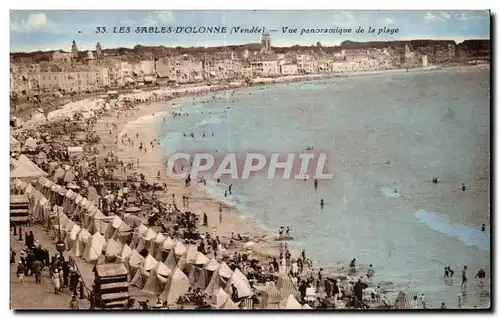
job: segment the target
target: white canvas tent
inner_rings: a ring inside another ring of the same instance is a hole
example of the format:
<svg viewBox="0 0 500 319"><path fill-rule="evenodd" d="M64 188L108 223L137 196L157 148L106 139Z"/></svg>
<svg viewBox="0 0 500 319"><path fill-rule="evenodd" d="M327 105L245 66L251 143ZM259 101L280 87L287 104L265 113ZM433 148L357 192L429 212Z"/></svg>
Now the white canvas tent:
<svg viewBox="0 0 500 319"><path fill-rule="evenodd" d="M232 276L233 272L227 264L223 261L220 265L220 266L218 270L219 276L224 277L222 278L228 279Z"/></svg>
<svg viewBox="0 0 500 319"><path fill-rule="evenodd" d="M97 261L102 253L105 243L106 245L106 240L100 233L96 232L92 237L89 243L85 248L85 250L83 254L83 258L88 262L92 262Z"/></svg>
<svg viewBox="0 0 500 319"><path fill-rule="evenodd" d="M73 245L71 249L71 254L78 257L82 256L85 250L85 247L87 244L88 246L92 236L91 235L86 229L82 228L78 234L77 240L73 243Z"/></svg>
<svg viewBox="0 0 500 319"><path fill-rule="evenodd" d="M129 269L129 273L131 277L133 277L136 271L144 261L144 257L139 254L134 248L131 253L128 261Z"/></svg>
<svg viewBox="0 0 500 319"><path fill-rule="evenodd" d="M164 264L162 262L158 262L157 266L151 271L142 291L151 294L158 295L162 293L168 280L168 276L171 274L171 270Z"/></svg>
<svg viewBox="0 0 500 319"><path fill-rule="evenodd" d="M226 290L225 290L228 294L232 296L233 291L233 284L236 289L238 298L251 297L252 295L252 290L249 282L246 276L237 268L236 268L233 273L227 285L226 286Z"/></svg>
<svg viewBox="0 0 500 319"><path fill-rule="evenodd" d="M222 288L219 288L212 296L211 300L211 304L217 308L218 309L222 308L222 307L230 297Z"/></svg>
<svg viewBox="0 0 500 319"><path fill-rule="evenodd" d="M14 152L19 153L21 152L21 143L12 136L10 136L10 152Z"/></svg>
<svg viewBox="0 0 500 319"><path fill-rule="evenodd" d="M294 309L295 310L302 309L302 305L297 301L293 295L289 295L288 297L281 302L280 303L280 308L282 309L286 309L290 310Z"/></svg>
<svg viewBox="0 0 500 319"><path fill-rule="evenodd" d="M133 286L140 288L138 289L143 289L147 281L149 276L149 272L147 272L141 265L137 271L136 271L134 276L130 282L130 285Z"/></svg>
<svg viewBox="0 0 500 319"><path fill-rule="evenodd" d="M132 249L127 245L129 244L125 244L122 250L118 256L123 263L127 257L128 258L130 257L132 253Z"/></svg>
<svg viewBox="0 0 500 319"><path fill-rule="evenodd" d="M143 266L145 270L149 272L157 266L158 262L154 257L149 254L148 254L144 261Z"/></svg>
<svg viewBox="0 0 500 319"><path fill-rule="evenodd" d="M41 176L48 176L48 174L41 169L39 167L23 154L17 159L17 166L11 171L10 178L37 178Z"/></svg>
<svg viewBox="0 0 500 319"><path fill-rule="evenodd" d="M175 268L172 272L166 285L165 284L165 288L159 298L166 302L170 305L176 303L179 297L184 295L188 291L190 284L188 277L179 269Z"/></svg>
<svg viewBox="0 0 500 319"><path fill-rule="evenodd" d="M108 261L110 261L116 259L117 255L122 251L122 246L114 240L113 239L109 239L107 242L105 253L105 255Z"/></svg>

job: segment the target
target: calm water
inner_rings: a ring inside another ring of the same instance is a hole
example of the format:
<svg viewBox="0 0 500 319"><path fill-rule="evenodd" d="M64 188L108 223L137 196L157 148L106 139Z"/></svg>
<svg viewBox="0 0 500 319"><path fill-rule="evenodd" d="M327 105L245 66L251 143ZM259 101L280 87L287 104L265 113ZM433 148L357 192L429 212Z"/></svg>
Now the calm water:
<svg viewBox="0 0 500 319"><path fill-rule="evenodd" d="M181 109L190 116L170 120L161 130L162 145L171 153L177 149L258 150L294 152L303 150L309 146L328 151L328 170L336 175L332 181L320 181L319 189L315 192L311 181L269 180L259 176L243 181L224 180L218 185L209 181L211 194L221 199L228 184L233 183L233 194L224 199L236 205L244 217L252 219L267 230L275 231L281 226L290 226L295 240L293 246L307 251L318 263L327 267L337 267L356 257L360 264L373 264L376 270L376 282L385 281L384 287L396 290L410 285L412 289L426 293L430 306L437 307L444 301L448 307L456 307L460 286L460 269L467 264L469 281L466 305L482 307L489 305L489 297L478 290L473 278L479 267L484 266L489 270L490 250L490 232L480 232L480 224L488 222L489 189L486 185L489 172L489 70L456 70L425 72L405 72L316 81L298 84L282 84L241 90L233 95L219 93L213 102L202 104L201 100L186 102ZM442 278L444 265L451 265L457 276L454 283L445 284ZM436 175L443 182L436 186L429 181ZM462 182L470 189L466 193L459 190ZM319 202L323 197L326 206L321 210ZM194 132L195 138L182 136Z"/></svg>

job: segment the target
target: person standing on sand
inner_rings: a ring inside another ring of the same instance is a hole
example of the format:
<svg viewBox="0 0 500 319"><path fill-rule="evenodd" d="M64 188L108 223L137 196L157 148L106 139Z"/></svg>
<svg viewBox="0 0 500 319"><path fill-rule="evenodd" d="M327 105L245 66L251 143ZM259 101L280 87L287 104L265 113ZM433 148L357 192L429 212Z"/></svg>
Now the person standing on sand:
<svg viewBox="0 0 500 319"><path fill-rule="evenodd" d="M52 280L54 288L55 295L56 294L58 294L58 290L59 292L61 286L60 279L59 269L56 268L52 276Z"/></svg>
<svg viewBox="0 0 500 319"><path fill-rule="evenodd" d="M20 260L18 263L17 271L16 272L18 279L21 284L24 282L25 271L25 267L22 261Z"/></svg>
<svg viewBox="0 0 500 319"><path fill-rule="evenodd" d="M73 294L72 299L70 302L70 309L73 310L78 310L79 308L78 301L75 294L74 296Z"/></svg>

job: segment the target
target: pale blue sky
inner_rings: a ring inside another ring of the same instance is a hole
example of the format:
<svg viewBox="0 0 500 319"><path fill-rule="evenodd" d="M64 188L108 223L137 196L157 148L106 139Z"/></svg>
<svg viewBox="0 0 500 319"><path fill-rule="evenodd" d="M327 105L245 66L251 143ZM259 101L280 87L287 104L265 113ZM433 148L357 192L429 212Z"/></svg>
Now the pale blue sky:
<svg viewBox="0 0 500 319"><path fill-rule="evenodd" d="M361 41L427 39L450 39L458 42L468 39L490 39L490 27L489 12L485 11L11 11L11 52L62 49L69 52L71 40L76 40L80 49L93 49L98 40L104 48L120 47L132 47L138 44L147 45L186 46L205 46L239 44L254 42L259 42L260 36L256 34L208 34L203 35L187 34L112 34L112 26L130 26L132 30L139 26L225 26L230 27L239 26L247 28L258 26L277 31L270 33L274 46L286 46L296 44L306 45L315 44L318 40L324 45L336 45L345 40ZM307 28L331 28L336 26L355 29L359 26L366 28L371 26L377 29L386 26L390 28L399 28L399 33L395 35L357 34L344 35L324 34L283 34L281 30L285 26L298 29ZM95 34L95 26L107 26L109 34Z"/></svg>

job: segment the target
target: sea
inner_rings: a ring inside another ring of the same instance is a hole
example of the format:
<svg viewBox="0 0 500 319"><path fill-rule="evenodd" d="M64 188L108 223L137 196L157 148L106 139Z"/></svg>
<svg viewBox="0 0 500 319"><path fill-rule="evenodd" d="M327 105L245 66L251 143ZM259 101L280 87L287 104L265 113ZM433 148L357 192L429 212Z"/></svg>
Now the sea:
<svg viewBox="0 0 500 319"><path fill-rule="evenodd" d="M223 176L221 181L208 180L207 191L216 198L236 207L243 218L250 219L276 236L281 226L290 227L294 240L290 242L295 251L303 250L324 270L348 267L350 259L356 258L362 274L371 263L375 270L374 284L379 285L393 302L398 291L410 291L414 294L425 293L428 306L438 309L444 301L447 308L457 308L459 295L462 308L484 308L490 306L489 281L482 289L473 275L484 266L489 276L491 251L489 215L490 109L490 69L452 68L428 71L415 70L315 80L304 82L272 84L216 93L187 101L176 107L176 112L188 114L174 119L171 111L164 111L169 125L159 125L159 135L164 152L168 155L180 150L214 150L218 152L260 150L272 152L300 152L311 146L328 154L327 170L335 176L330 180L321 180L316 190L311 180L269 180L263 175L253 176L246 180L231 180ZM465 293L460 287L463 265L467 265L468 284ZM445 266L450 266L455 272L454 280L443 279ZM225 197L223 192L232 184L232 194ZM438 178L438 184L431 183L434 176ZM481 224L486 224L486 231L481 230Z"/></svg>

